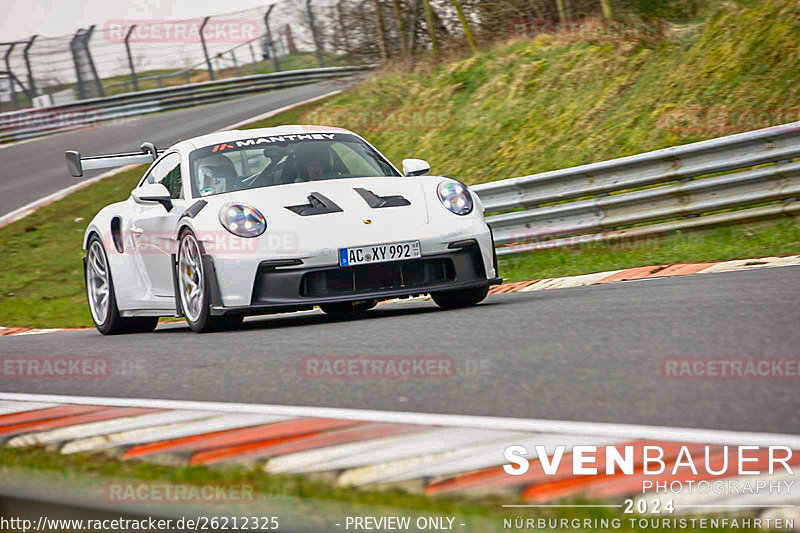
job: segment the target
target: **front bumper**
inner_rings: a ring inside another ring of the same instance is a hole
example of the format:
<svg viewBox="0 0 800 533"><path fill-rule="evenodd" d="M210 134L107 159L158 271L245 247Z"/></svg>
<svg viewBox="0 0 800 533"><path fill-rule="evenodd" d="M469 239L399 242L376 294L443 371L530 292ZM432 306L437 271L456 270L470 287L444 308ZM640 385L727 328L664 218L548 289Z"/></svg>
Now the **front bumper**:
<svg viewBox="0 0 800 533"><path fill-rule="evenodd" d="M283 260L263 261L258 265L249 305L224 306L214 261L211 256L204 256L205 271L210 273L211 315L277 313L309 309L325 303L403 298L427 293L478 288L501 283L501 278L488 278L482 250L477 238L451 242L446 252L424 255L419 259L345 267L334 266L310 267L296 267Z"/></svg>

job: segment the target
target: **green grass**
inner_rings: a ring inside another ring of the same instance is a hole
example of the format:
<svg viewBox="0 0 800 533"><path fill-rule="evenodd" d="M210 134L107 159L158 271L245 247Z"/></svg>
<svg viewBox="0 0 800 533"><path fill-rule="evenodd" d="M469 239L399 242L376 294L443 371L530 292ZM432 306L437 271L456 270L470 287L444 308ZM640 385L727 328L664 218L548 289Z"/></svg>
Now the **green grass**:
<svg viewBox="0 0 800 533"><path fill-rule="evenodd" d="M296 516L307 516L309 520L317 519L324 528L333 514L365 505L373 512L392 513L402 516L419 513L433 513L459 517L470 523L475 531L502 530L502 518L529 517L584 519L621 519L621 526L617 531L646 531L650 529L631 528L628 519L633 517L608 508L526 509L504 510L501 505L522 503L515 494L489 496L478 499L461 496L440 496L433 498L398 488L380 490L336 488L328 482L301 476L268 475L256 466L228 466L223 468L193 467L169 467L140 461L119 461L102 454L85 454L63 455L35 447L18 449L0 448L0 471L4 477L19 476L36 479L42 474L51 474L58 483L70 483L84 494L109 482L141 481L180 484L217 484L223 486L242 484L255 485L257 493L273 499L276 509L282 502ZM728 529L704 529L703 531L734 531ZM572 500L573 503L586 504L585 500ZM669 528L658 528L657 531L674 531ZM757 531L753 529L736 529L743 532ZM690 528L681 531L695 531Z"/></svg>
<svg viewBox="0 0 800 533"><path fill-rule="evenodd" d="M718 136L714 131L660 127L664 114L688 108L775 109L793 108L800 99L800 72L797 68L800 33L797 6L790 0L758 0L750 10L740 4L726 3L701 23L683 27L664 41L653 43L560 42L548 37L499 43L470 58L424 63L411 72L406 64L389 67L340 95L298 108L251 126L260 127L315 121L324 124L326 115L337 118L331 125L347 127L361 133L396 163L409 156L429 159L436 174L452 176L472 184L604 160ZM140 168L97 183L0 230L0 326L75 327L92 326L83 291L81 238L86 225L101 206L126 198L142 172ZM501 274L516 280L571 275L635 266L800 253L800 225L792 219L744 228L727 228L665 236L656 246L605 246L525 254L502 260ZM408 128L396 120L391 127L374 116L387 116L397 109L427 121L425 110L439 113L427 126Z"/></svg>
<svg viewBox="0 0 800 533"><path fill-rule="evenodd" d="M145 167L138 167L87 187L39 210L21 220L0 229L0 324L39 327L80 327L92 324L84 293L82 263L83 251L81 247L83 234L88 223L102 206L125 199L143 174Z"/></svg>
<svg viewBox="0 0 800 533"><path fill-rule="evenodd" d="M748 258L800 254L800 223L790 219L753 225L730 227L720 227L710 230L674 233L662 236L654 236L634 241L619 241L576 246L572 248L526 253L500 258L500 275L513 281L519 281L584 274L641 266L693 262L720 261Z"/></svg>

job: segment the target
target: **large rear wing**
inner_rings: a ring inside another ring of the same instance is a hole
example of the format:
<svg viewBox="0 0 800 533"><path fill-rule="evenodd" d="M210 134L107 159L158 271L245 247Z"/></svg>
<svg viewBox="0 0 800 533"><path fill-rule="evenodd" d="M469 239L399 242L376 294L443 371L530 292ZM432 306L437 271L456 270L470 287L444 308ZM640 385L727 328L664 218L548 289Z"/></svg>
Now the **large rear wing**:
<svg viewBox="0 0 800 533"><path fill-rule="evenodd" d="M67 167L70 173L74 177L82 177L85 170L90 170L119 167L134 164L153 163L163 151L159 151L152 142L146 142L141 145L139 152L135 152L82 157L78 151L66 151L65 154Z"/></svg>

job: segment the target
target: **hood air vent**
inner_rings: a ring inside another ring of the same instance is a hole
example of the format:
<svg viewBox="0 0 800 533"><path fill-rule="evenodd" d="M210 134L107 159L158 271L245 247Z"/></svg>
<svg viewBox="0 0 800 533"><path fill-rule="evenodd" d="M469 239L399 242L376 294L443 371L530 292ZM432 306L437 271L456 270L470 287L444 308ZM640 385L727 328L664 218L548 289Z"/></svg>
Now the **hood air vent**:
<svg viewBox="0 0 800 533"><path fill-rule="evenodd" d="M393 207L406 206L410 205L410 201L400 195L384 196L385 197L379 196L368 190L363 188L354 188L354 191L358 193L367 203L372 208L378 208Z"/></svg>
<svg viewBox="0 0 800 533"><path fill-rule="evenodd" d="M343 211L338 205L323 195L317 192L313 192L307 197L308 201L308 204L304 204L292 206L284 206L288 209L301 216L309 216L332 213L341 212Z"/></svg>

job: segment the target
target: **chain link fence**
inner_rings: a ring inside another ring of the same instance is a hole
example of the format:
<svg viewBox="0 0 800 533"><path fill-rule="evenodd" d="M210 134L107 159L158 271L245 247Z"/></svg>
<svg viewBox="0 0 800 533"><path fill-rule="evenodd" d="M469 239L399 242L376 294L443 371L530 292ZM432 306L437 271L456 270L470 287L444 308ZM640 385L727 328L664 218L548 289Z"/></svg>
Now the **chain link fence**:
<svg viewBox="0 0 800 533"><path fill-rule="evenodd" d="M693 18L707 0L279 0L250 10L185 20L107 20L59 37L34 36L27 40L0 43L0 111L55 105L75 100L277 71L326 66L365 64L401 58L413 60L424 53L475 46L496 40L532 36L537 33L557 31L572 22L595 18L604 20L654 17Z"/></svg>

